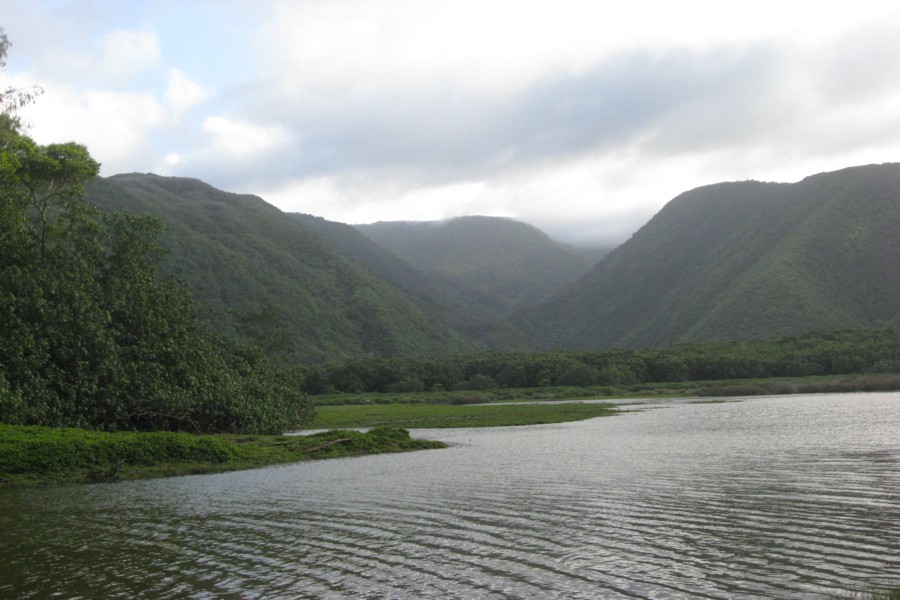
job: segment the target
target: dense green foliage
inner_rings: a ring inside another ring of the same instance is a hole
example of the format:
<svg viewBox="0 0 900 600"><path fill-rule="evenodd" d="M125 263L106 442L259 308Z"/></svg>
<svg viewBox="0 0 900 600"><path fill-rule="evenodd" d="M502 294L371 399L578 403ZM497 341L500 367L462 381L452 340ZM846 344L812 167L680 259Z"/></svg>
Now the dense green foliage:
<svg viewBox="0 0 900 600"><path fill-rule="evenodd" d="M296 375L276 366L255 347L233 343L212 332L197 317L197 307L182 285L159 274L161 223L152 218L111 212L99 218L83 200L83 186L98 174L99 166L83 146L75 143L40 145L21 132L16 116L8 112L0 114L0 420L5 423L113 429L216 431L282 431L311 417L312 406L299 391Z"/></svg>
<svg viewBox="0 0 900 600"><path fill-rule="evenodd" d="M223 192L196 180L129 173L95 181L87 188L86 201L104 211L126 210L163 219L168 228L160 243L172 251L165 269L189 284L196 300L215 309L209 317L225 334L261 344L287 363L322 362L362 355L383 356L417 356L472 351L475 347L434 317L434 313L399 290L340 253L301 223L256 197Z"/></svg>
<svg viewBox="0 0 900 600"><path fill-rule="evenodd" d="M25 474L45 475L94 469L107 470L119 463L133 465L151 465L163 462L193 461L219 463L237 457L238 449L223 438L212 436L200 436L174 432L118 433L87 431L82 429L0 425L0 478Z"/></svg>
<svg viewBox="0 0 900 600"><path fill-rule="evenodd" d="M687 192L673 200L627 242L615 250L575 286L537 310L523 315L519 325L538 334L535 339L548 348L650 347L686 342L758 338L807 331L877 327L900 322L900 177L900 165L890 164L851 168L809 177L795 184L749 182L712 185Z"/></svg>
<svg viewBox="0 0 900 600"><path fill-rule="evenodd" d="M843 374L900 372L900 336L895 328L819 333L760 341L678 345L663 349L574 351L561 351L542 353L492 353L435 359L359 359L329 366L310 366L305 369L304 388L308 393L415 392L434 390L487 390L503 388L536 388L552 386L602 386L665 382L702 381Z"/></svg>
<svg viewBox="0 0 900 600"><path fill-rule="evenodd" d="M304 460L445 447L442 443L411 438L408 432L396 427L379 427L368 432L350 431L330 431L307 436L215 436L168 432L100 432L69 428L55 428L0 425L0 482L21 483L56 481L92 481L226 471Z"/></svg>
<svg viewBox="0 0 900 600"><path fill-rule="evenodd" d="M0 225L0 388L0 422L112 429L222 431L278 431L300 423L310 410L295 389L296 381L289 373L277 370L259 351L231 343L212 333L196 318L196 308L188 293L173 280L160 277L157 266L161 253L156 241L162 225L147 217L119 214L96 220L80 198L80 185L96 173L97 165L82 147L75 144L39 146L24 136L8 129L2 151L2 221Z"/></svg>

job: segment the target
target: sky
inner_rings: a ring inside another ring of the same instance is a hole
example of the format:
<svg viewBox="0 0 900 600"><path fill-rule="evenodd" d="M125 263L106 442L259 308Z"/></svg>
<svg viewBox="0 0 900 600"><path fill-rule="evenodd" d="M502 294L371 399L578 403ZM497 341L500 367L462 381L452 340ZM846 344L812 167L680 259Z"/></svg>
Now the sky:
<svg viewBox="0 0 900 600"><path fill-rule="evenodd" d="M309 213L345 223L443 219L465 215L507 216L535 225L558 240L587 245L620 244L680 192L716 182L750 180L792 182L813 174L857 165L900 161L900 2L859 0L854 2L590 0L0 0L0 24L12 42L0 88L39 85L44 93L22 113L38 143L80 141L102 165L102 176L135 171L197 178L226 191L255 194L285 211Z"/></svg>

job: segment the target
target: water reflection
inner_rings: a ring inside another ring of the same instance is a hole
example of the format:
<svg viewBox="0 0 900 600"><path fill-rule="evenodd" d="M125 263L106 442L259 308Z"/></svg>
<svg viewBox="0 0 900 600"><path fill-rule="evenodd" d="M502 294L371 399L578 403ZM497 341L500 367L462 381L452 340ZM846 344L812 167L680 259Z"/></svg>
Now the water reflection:
<svg viewBox="0 0 900 600"><path fill-rule="evenodd" d="M524 428L419 431L416 435L452 442L452 449L300 464L247 472L129 483L0 491L0 597L65 597L452 598L692 598L819 597L864 583L900 577L900 394L864 394L750 399L739 403L707 404L673 403L661 408L578 423Z"/></svg>

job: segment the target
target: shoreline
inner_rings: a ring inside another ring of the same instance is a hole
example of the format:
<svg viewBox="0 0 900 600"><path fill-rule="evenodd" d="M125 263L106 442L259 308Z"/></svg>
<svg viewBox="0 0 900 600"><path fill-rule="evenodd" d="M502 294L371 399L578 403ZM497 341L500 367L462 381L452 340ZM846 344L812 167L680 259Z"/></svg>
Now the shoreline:
<svg viewBox="0 0 900 600"><path fill-rule="evenodd" d="M59 429L34 426L0 425L0 487L56 484L95 483L236 471L310 460L443 448L448 444L412 438L407 430L397 427L377 427L365 432L335 429L305 436L277 435L199 434L164 432L101 432L72 428Z"/></svg>

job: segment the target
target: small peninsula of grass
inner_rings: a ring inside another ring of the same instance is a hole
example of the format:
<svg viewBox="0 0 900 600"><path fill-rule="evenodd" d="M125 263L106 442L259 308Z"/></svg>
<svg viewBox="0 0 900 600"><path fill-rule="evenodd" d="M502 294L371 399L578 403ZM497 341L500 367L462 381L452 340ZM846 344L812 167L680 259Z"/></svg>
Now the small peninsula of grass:
<svg viewBox="0 0 900 600"><path fill-rule="evenodd" d="M609 405L557 403L546 405L540 404L479 406L425 405L330 406L321 408L311 428L329 430L305 436L224 434L208 435L168 432L103 432L72 428L0 425L0 485L11 484L95 482L221 472L315 459L344 457L447 447L445 443L411 438L405 427L429 428L522 425L562 422L609 415L615 411ZM366 432L355 431L348 428L373 428Z"/></svg>
<svg viewBox="0 0 900 600"><path fill-rule="evenodd" d="M70 428L0 425L0 484L93 482L231 471L306 460L447 447L441 442L412 439L406 430L396 427L379 427L366 432L334 430L306 436L252 435L202 435L166 432L99 432Z"/></svg>
<svg viewBox="0 0 900 600"><path fill-rule="evenodd" d="M397 404L320 406L311 427L326 429L330 428L392 426L408 428L443 428L466 427L511 426L556 423L587 419L615 414L615 410L611 405L596 403L575 403L557 402L548 404L529 403L519 404L484 405Z"/></svg>

